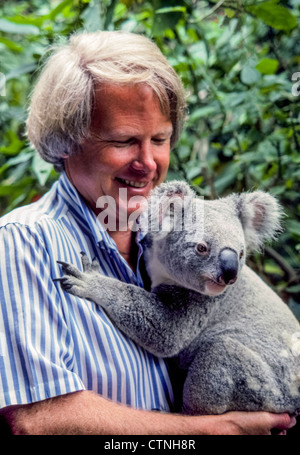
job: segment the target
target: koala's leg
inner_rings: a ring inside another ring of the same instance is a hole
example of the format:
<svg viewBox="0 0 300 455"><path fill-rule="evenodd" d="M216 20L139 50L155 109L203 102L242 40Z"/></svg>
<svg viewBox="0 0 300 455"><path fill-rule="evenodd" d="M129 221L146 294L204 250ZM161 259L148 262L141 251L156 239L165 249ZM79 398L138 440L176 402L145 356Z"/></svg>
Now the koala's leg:
<svg viewBox="0 0 300 455"><path fill-rule="evenodd" d="M76 296L88 299L103 307L118 328L139 344L157 356L168 357L175 355L181 350L184 339L179 329L182 325L178 319L173 317L173 311L161 302L157 295L137 286L122 282L116 279L104 276L99 273L99 267L97 261L90 262L87 256L83 252L82 256L83 272L79 271L75 266L61 262L62 269L65 274L62 278L57 278L64 290Z"/></svg>
<svg viewBox="0 0 300 455"><path fill-rule="evenodd" d="M226 366L226 355L223 344L202 340L199 344L199 350L193 361L189 367L183 390L182 413L189 415L216 415L221 414L230 409L234 390L234 383L231 374L231 366ZM221 362L225 354L225 363Z"/></svg>
<svg viewBox="0 0 300 455"><path fill-rule="evenodd" d="M259 354L231 337L220 338L199 343L199 352L190 366L183 390L183 412L187 414L221 414L228 411L254 411L287 412L291 409L297 409L295 402L290 400L282 387L275 371Z"/></svg>

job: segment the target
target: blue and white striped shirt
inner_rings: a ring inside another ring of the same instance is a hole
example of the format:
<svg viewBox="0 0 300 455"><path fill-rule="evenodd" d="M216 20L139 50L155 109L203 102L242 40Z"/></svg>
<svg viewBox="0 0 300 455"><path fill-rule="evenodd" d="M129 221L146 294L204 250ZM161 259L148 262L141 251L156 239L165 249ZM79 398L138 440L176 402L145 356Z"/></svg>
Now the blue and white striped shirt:
<svg viewBox="0 0 300 455"><path fill-rule="evenodd" d="M144 286L139 270L135 274L118 252L114 242L63 173L52 189L37 202L15 210L1 218L0 225L0 407L16 404L26 404L81 390L91 390L113 400L137 408L168 411L172 408L173 394L166 364L141 348L115 328L101 308L90 301L73 296L63 291L58 282L53 282L53 278L63 275L57 260L72 263L82 270L80 252L85 251L90 259L97 258L101 265L102 273L139 286ZM138 244L140 258L143 248Z"/></svg>

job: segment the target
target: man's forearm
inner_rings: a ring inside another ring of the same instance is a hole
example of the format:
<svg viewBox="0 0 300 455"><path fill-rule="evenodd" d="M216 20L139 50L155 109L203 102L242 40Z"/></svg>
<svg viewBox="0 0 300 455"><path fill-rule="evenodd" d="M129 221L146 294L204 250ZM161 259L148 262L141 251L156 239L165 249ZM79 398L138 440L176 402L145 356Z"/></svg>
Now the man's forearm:
<svg viewBox="0 0 300 455"><path fill-rule="evenodd" d="M185 434L194 434L187 424L185 429L183 424L190 418L173 414L136 410L127 406L118 404L104 398L91 391L81 391L28 405L12 406L2 411L10 427L13 434L24 434L37 435L41 434L54 435L60 434L65 435L108 435Z"/></svg>
<svg viewBox="0 0 300 455"><path fill-rule="evenodd" d="M17 406L12 406L1 411L8 423L13 434L27 434L36 435L43 434L54 435L58 434L67 435L91 434L96 435L156 434L179 433L180 429L175 415L138 410L115 403L89 391L81 391L27 405Z"/></svg>
<svg viewBox="0 0 300 455"><path fill-rule="evenodd" d="M90 391L81 391L32 404L19 406L11 406L0 411L7 421L13 434L46 435L170 435L230 434L269 434L271 429L277 427L285 430L295 423L286 413L278 415L266 413L230 413L219 416L203 416L195 417L161 413L161 412L137 410L109 401Z"/></svg>

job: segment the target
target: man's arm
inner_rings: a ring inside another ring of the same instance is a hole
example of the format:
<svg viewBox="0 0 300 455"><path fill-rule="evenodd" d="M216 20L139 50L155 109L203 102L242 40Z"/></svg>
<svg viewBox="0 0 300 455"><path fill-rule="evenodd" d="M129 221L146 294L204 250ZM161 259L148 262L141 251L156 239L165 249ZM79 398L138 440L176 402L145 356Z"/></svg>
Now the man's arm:
<svg viewBox="0 0 300 455"><path fill-rule="evenodd" d="M42 435L205 435L269 435L272 428L278 428L284 431L295 424L295 419L286 414L271 414L263 412L233 412L218 416L187 416L150 411L137 410L110 401L90 391L81 391L31 404L7 407L0 410L0 416L6 420L13 434Z"/></svg>

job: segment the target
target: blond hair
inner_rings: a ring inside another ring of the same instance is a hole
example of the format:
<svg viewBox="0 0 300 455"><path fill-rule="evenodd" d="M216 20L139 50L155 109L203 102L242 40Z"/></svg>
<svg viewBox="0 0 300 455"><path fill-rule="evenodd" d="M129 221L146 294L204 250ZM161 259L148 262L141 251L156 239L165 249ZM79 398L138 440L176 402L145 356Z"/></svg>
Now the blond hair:
<svg viewBox="0 0 300 455"><path fill-rule="evenodd" d="M186 102L184 89L179 77L158 48L151 40L141 35L118 31L100 31L91 33L86 32L72 35L67 45L57 48L45 64L33 92L27 122L27 134L30 141L38 151L44 160L54 164L56 170L61 171L64 167L64 158L78 152L82 141L88 136L91 123L91 116L94 103L95 87L102 83L127 84L146 83L154 90L160 101L162 112L170 117L173 127L173 134L171 140L171 147L175 144L181 133L185 115Z"/></svg>

